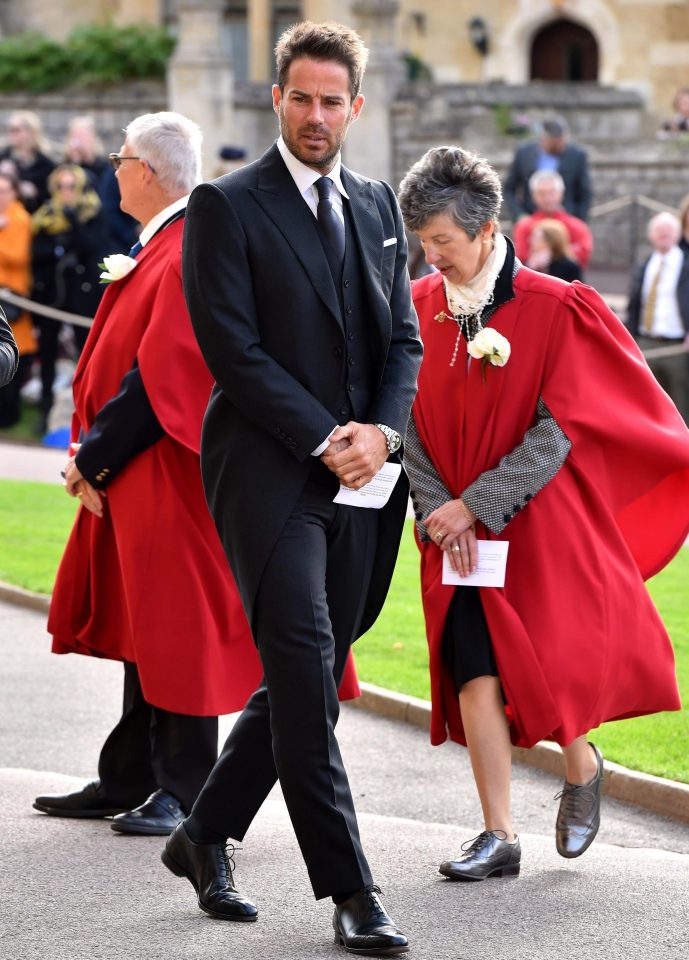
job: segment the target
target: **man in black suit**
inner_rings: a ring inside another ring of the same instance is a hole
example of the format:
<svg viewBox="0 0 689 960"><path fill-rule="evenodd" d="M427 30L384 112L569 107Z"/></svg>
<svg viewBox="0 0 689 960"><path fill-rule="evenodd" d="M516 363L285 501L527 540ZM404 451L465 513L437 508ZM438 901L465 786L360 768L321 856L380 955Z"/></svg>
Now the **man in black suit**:
<svg viewBox="0 0 689 960"><path fill-rule="evenodd" d="M558 117L547 120L543 123L540 139L523 144L516 150L504 184L504 200L510 214L514 221L528 214L532 214L536 209L529 188L529 179L536 170L553 170L559 173L565 185L563 205L567 212L583 221L587 219L592 197L592 189L588 166L588 158L585 150L569 141L569 129L564 119Z"/></svg>
<svg viewBox="0 0 689 960"><path fill-rule="evenodd" d="M627 326L644 353L649 353L647 361L657 380L674 402L685 421L689 425L689 355L678 350L668 356L654 357L652 352L660 347L689 347L689 259L679 245L681 227L678 218L672 213L664 212L656 215L648 222L647 235L653 252L635 271L631 281L627 315Z"/></svg>
<svg viewBox="0 0 689 960"><path fill-rule="evenodd" d="M399 450L415 392L421 348L409 287L404 230L394 194L387 184L362 178L340 165L340 147L363 105L360 88L367 52L356 32L340 25L301 23L285 32L277 47L278 84L272 89L282 137L257 162L194 190L188 209L183 264L186 297L201 349L216 380L204 426L202 461L208 500L242 596L263 665L264 680L243 711L189 817L170 838L162 858L171 871L191 879L203 910L226 920L255 920L257 908L235 890L225 846L228 837L241 841L274 782L279 779L316 898L333 897L335 934L348 950L360 953L404 953L409 945L383 909L361 846L352 798L334 731L338 713L337 689L352 642L374 622L387 591L398 548L407 500L407 482L400 476L387 505L379 511L333 503L340 483L358 490Z"/></svg>

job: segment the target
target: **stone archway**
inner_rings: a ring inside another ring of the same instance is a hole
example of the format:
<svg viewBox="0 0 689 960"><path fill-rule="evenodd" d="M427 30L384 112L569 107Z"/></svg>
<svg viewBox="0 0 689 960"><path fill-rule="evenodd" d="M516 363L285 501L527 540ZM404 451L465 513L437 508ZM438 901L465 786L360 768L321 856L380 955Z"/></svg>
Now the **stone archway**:
<svg viewBox="0 0 689 960"><path fill-rule="evenodd" d="M600 0L563 0L555 7L552 0L519 0L514 15L506 20L493 53L489 55L488 71L491 78L502 79L511 84L526 84L531 80L531 51L534 39L542 29L560 20L565 19L586 29L594 38L598 47L598 81L603 84L615 85L617 78L621 55L618 21L607 2Z"/></svg>
<svg viewBox="0 0 689 960"><path fill-rule="evenodd" d="M536 32L532 40L530 59L530 80L589 82L598 82L599 60L598 42L592 32L584 26L563 18L549 23Z"/></svg>

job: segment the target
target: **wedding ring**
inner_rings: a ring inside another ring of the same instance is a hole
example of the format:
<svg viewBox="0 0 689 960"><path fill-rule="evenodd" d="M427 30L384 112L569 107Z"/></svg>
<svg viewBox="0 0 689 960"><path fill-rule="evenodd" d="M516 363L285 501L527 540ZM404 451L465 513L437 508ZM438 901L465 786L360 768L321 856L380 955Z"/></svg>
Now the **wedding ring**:
<svg viewBox="0 0 689 960"><path fill-rule="evenodd" d="M455 543L455 545L454 543L451 548L453 552L458 552L461 550L460 549L459 545Z"/></svg>
<svg viewBox="0 0 689 960"><path fill-rule="evenodd" d="M444 538L446 535L444 531L439 531L435 534L434 539L435 539L437 543L441 543Z"/></svg>

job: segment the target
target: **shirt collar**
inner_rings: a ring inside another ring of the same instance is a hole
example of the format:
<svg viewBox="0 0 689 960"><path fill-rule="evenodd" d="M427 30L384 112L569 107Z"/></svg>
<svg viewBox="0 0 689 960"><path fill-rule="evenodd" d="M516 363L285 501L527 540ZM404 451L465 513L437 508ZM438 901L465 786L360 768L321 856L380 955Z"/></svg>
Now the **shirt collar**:
<svg viewBox="0 0 689 960"><path fill-rule="evenodd" d="M303 195L324 175L305 165L293 155L281 135L277 142L278 149L300 193ZM342 183L341 176L341 158L338 153L337 160L331 171L326 174L337 188L341 195L349 199L348 195Z"/></svg>
<svg viewBox="0 0 689 960"><path fill-rule="evenodd" d="M186 208L190 196L188 193L160 211L151 218L143 228L139 237L139 242L144 246L150 241L155 234L166 221L176 213Z"/></svg>

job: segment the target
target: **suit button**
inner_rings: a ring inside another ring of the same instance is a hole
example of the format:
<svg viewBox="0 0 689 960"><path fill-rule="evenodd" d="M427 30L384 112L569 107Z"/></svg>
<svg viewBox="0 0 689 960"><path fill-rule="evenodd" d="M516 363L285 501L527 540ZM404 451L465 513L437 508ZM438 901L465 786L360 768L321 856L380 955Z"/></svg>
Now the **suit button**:
<svg viewBox="0 0 689 960"><path fill-rule="evenodd" d="M347 407L342 406L339 410L340 415L345 416L347 415L348 411Z"/></svg>
<svg viewBox="0 0 689 960"><path fill-rule="evenodd" d="M348 389L350 393L355 391L354 390L355 388L353 384L349 383L351 384L348 384Z"/></svg>
<svg viewBox="0 0 689 960"><path fill-rule="evenodd" d="M521 509L521 505L517 504L516 503L513 507L513 511L514 513L518 513Z"/></svg>
<svg viewBox="0 0 689 960"><path fill-rule="evenodd" d="M351 366L353 366L355 362L353 358L350 357L348 360L348 364Z"/></svg>
<svg viewBox="0 0 689 960"><path fill-rule="evenodd" d="M335 347L333 351L334 356L339 358L342 354L342 349L339 347Z"/></svg>
<svg viewBox="0 0 689 960"><path fill-rule="evenodd" d="M526 495L525 493L524 500L527 502L531 500L532 499L532 495L528 493Z"/></svg>
<svg viewBox="0 0 689 960"><path fill-rule="evenodd" d="M349 341L350 339L350 341L354 340L354 334L351 332L350 331L347 335Z"/></svg>
<svg viewBox="0 0 689 960"><path fill-rule="evenodd" d="M343 281L343 285L346 289L347 288L350 286L350 280L346 279Z"/></svg>
<svg viewBox="0 0 689 960"><path fill-rule="evenodd" d="M507 523L512 519L512 515L507 513L503 515L503 520L506 524Z"/></svg>
<svg viewBox="0 0 689 960"><path fill-rule="evenodd" d="M348 315L351 315L352 313L352 308L351 306L347 306L345 309L345 313Z"/></svg>

